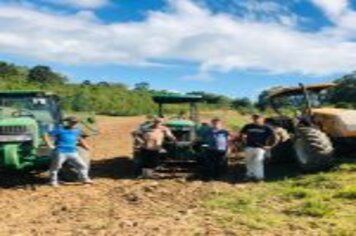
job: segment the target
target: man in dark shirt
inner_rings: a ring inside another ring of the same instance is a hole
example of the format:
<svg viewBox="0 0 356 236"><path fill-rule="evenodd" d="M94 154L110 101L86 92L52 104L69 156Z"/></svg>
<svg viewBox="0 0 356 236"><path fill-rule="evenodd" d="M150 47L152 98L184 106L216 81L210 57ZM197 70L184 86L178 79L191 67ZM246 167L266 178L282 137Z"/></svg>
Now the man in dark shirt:
<svg viewBox="0 0 356 236"><path fill-rule="evenodd" d="M245 142L246 146L245 151L247 172L246 176L248 179L259 180L264 180L264 159L267 151L271 148L268 143L274 135L273 129L266 125L265 124L265 119L262 115L256 114L252 116L253 122L243 127L241 134L242 138Z"/></svg>

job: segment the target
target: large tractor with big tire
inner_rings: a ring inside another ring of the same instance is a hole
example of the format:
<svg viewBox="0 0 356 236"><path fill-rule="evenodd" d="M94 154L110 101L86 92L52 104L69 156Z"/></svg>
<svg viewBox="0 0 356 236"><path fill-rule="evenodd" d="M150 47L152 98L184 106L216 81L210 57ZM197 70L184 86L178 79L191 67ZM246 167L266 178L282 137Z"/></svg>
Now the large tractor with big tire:
<svg viewBox="0 0 356 236"><path fill-rule="evenodd" d="M154 167L148 178L153 177L161 178L170 177L179 177L188 176L194 173L197 169L198 162L203 152L197 146L197 142L201 127L199 122L198 103L205 101L202 96L194 95L169 94L167 95L161 95L152 97L154 101L158 106L158 117L164 117L164 126L168 127L176 139L175 141L165 138L162 144L162 147L158 154L159 156L157 166ZM150 120L138 126L140 127L134 132L134 161L137 174L142 173L142 160L144 149L141 142L137 142L138 136L143 133L151 131L153 121ZM171 106L178 107L178 104L183 110L182 106L189 106L189 115L185 116L183 113L169 117L165 117L165 108Z"/></svg>
<svg viewBox="0 0 356 236"><path fill-rule="evenodd" d="M41 91L0 91L0 170L21 171L40 171L48 169L51 161L52 151L45 143L43 139L44 133L62 124L62 113L59 104L59 99L55 94ZM84 149L80 149L81 156L85 161L89 162L89 155ZM89 123L94 123L94 119L88 119L89 124L84 121L81 124L93 130Z"/></svg>
<svg viewBox="0 0 356 236"><path fill-rule="evenodd" d="M271 106L278 115L267 118L267 122L272 123L274 127L282 129L289 135L290 139L288 142L279 142L272 151L272 154L277 157L290 158L290 153L293 153L298 164L305 171L319 171L331 167L336 157L342 155L356 153L356 110L334 108L331 104L323 104L327 99L328 91L337 85L329 82L328 84L310 85L306 86L300 83L299 87L283 88L276 89L270 92L267 98ZM285 150L282 152L278 152L278 150ZM284 147L282 145L289 145Z"/></svg>

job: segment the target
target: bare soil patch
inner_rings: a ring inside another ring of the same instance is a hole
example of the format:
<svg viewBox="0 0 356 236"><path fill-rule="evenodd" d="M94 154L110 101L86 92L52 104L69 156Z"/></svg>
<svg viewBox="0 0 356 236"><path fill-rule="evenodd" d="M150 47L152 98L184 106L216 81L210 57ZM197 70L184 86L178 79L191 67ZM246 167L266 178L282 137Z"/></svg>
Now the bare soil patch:
<svg viewBox="0 0 356 236"><path fill-rule="evenodd" d="M91 174L96 184L92 186L84 186L74 183L65 183L59 188L52 188L46 185L47 179L47 173L37 175L1 174L0 203L0 235L189 235L200 230L196 226L202 222L192 220L198 206L196 201L200 196L204 187L203 182L187 183L181 180L166 180L162 181L146 180L136 180L132 178L131 147L131 132L145 118L141 117L114 118L110 117L98 117L100 134L89 141L93 147L92 169Z"/></svg>
<svg viewBox="0 0 356 236"><path fill-rule="evenodd" d="M293 167L282 166L266 169L271 182L259 184L235 184L234 179L242 177L244 169L238 165L232 166L228 175L220 181L203 182L198 180L194 181L186 181L181 179L161 180L137 180L132 177L132 152L131 133L139 123L143 121L144 117L98 117L100 134L90 140L94 150L93 154L91 175L95 181L94 186L85 186L75 183L66 183L57 189L47 186L47 172L37 175L0 173L0 235L116 235L144 235L151 236L167 235L171 236L208 235L328 235L330 225L337 229L333 235L352 235L352 224L354 217L351 199L336 200L339 214L336 218L332 215L325 219L318 219L290 214L291 210L298 209L301 199L290 199L290 192L301 194L293 186L304 182L296 177L299 173L291 171ZM353 164L344 167L343 176L339 182L346 186L354 180ZM327 181L326 177L311 176L310 180ZM285 176L292 177L292 182L283 180ZM323 198L329 201L329 191ZM353 196L351 190L346 189L349 196ZM307 194L311 191L302 189ZM306 210L301 208L302 213Z"/></svg>

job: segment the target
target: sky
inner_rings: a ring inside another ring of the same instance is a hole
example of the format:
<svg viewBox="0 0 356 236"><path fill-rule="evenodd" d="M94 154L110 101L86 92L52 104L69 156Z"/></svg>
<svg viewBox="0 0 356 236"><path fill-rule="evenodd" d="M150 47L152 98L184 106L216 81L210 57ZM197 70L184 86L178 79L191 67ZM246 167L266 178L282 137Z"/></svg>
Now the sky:
<svg viewBox="0 0 356 236"><path fill-rule="evenodd" d="M136 83L144 81L150 83L152 88L181 92L196 91L214 92L232 97L243 97L256 98L262 90L275 86L292 86L301 82L307 84L331 81L356 69L356 0L0 0L0 59L25 66L47 65L69 77L72 82L80 82L84 80L118 82L132 86Z"/></svg>

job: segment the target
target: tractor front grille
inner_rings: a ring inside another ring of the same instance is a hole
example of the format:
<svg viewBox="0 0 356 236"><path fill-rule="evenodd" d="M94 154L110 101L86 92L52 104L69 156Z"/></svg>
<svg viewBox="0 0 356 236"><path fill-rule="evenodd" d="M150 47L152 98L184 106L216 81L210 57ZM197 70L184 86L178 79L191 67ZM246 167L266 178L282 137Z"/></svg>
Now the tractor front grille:
<svg viewBox="0 0 356 236"><path fill-rule="evenodd" d="M29 128L27 126L23 126L17 125L19 126L0 126L0 135L18 135L25 134L29 133Z"/></svg>

